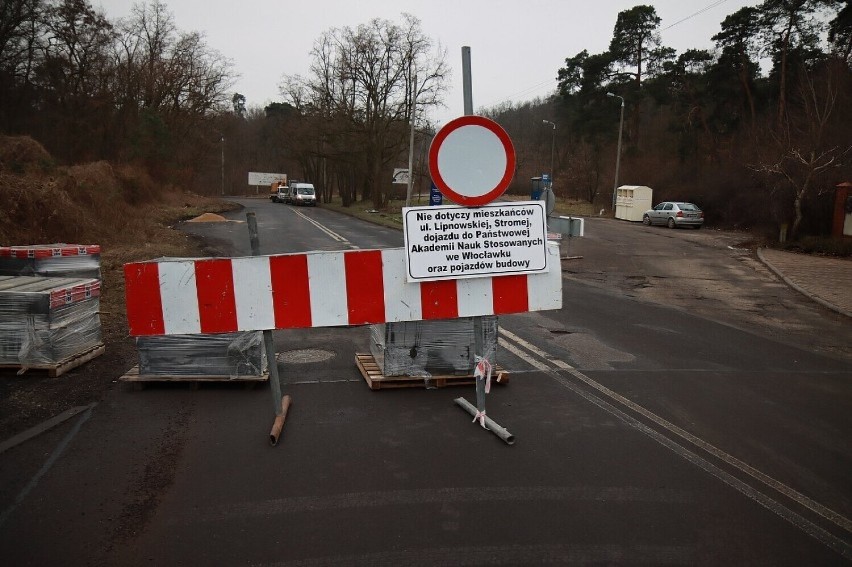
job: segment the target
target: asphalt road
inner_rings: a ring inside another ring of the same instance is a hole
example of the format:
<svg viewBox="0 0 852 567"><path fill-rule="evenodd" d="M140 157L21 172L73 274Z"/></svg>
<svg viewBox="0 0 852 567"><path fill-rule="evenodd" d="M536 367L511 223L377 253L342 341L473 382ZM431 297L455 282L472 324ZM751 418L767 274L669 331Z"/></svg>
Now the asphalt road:
<svg viewBox="0 0 852 567"><path fill-rule="evenodd" d="M475 425L452 401L462 395L473 401L473 387L369 391L354 364L354 353L368 351L367 328L290 330L275 332L284 392L294 399L279 446L267 444L273 411L269 387L246 389L225 385L151 387L135 392L118 383L104 402L27 443L0 454L0 558L12 565L374 565L705 564L828 565L852 562L852 446L851 327L847 321L788 290L736 246L737 235L673 230L588 218L585 237L566 244L567 255L583 257L564 261L563 310L501 317L498 363L511 371L510 383L492 388L487 412L518 439L512 447ZM245 200L258 217L262 253L400 246L402 233L316 210ZM185 224L221 255L248 255L245 223Z"/></svg>

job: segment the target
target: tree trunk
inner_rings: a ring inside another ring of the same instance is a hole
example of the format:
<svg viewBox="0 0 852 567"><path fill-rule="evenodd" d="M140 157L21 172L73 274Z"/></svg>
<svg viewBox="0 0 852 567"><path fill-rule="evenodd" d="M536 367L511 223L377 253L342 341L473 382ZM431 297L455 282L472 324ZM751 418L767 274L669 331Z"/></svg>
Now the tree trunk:
<svg viewBox="0 0 852 567"><path fill-rule="evenodd" d="M797 238L801 222L803 217L802 208L802 203L810 188L810 185L813 174L813 169L811 166L802 184L801 188L797 191L795 200L794 201L794 221L791 230L791 238L793 239Z"/></svg>
<svg viewBox="0 0 852 567"><path fill-rule="evenodd" d="M641 88L642 66L642 40L640 40L638 49L637 54L637 71L636 75L637 91Z"/></svg>
<svg viewBox="0 0 852 567"><path fill-rule="evenodd" d="M749 108L752 128L754 126L756 115L753 96L748 81L748 66L749 62L744 52L741 61L741 66L739 70L739 76L746 98Z"/></svg>
<svg viewBox="0 0 852 567"><path fill-rule="evenodd" d="M701 124L710 145L710 158L712 163L719 163L719 158L716 138L711 130L707 122L705 114L701 106L697 104L697 110Z"/></svg>
<svg viewBox="0 0 852 567"><path fill-rule="evenodd" d="M371 164L372 193L374 208L380 210L384 208L385 204L383 192L381 188L380 177L380 165L378 160L375 160L375 163Z"/></svg>
<svg viewBox="0 0 852 567"><path fill-rule="evenodd" d="M790 232L790 238L795 240L798 235L801 222L803 217L802 210L802 203L804 191L798 191L794 203L794 220Z"/></svg>
<svg viewBox="0 0 852 567"><path fill-rule="evenodd" d="M788 26L788 29L784 36L782 43L781 61L779 96L778 119L779 128L783 122L786 111L786 86L787 62L788 50L791 30Z"/></svg>

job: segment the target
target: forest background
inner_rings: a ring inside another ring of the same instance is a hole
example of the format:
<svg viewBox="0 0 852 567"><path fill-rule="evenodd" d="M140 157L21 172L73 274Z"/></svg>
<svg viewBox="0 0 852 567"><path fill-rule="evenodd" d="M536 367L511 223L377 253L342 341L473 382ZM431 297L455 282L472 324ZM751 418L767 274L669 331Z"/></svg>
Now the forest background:
<svg viewBox="0 0 852 567"><path fill-rule="evenodd" d="M428 195L427 151L436 126L425 119L426 109L442 103L448 71L445 55L414 16L403 14L398 22L375 17L356 27L331 28L315 40L309 73L281 78L281 100L263 108L247 107L245 97L231 89L236 72L226 55L210 49L200 31L183 31L163 2L137 3L128 18L112 22L86 0L4 0L0 14L0 134L31 137L48 150L34 168L9 150L0 157L0 202L8 221L21 225L32 208L14 204L32 197L32 186L14 183L15 175L41 175L54 195L75 186L98 182L74 177L70 166L105 161L115 174L115 185L103 188L104 195L136 206L187 191L208 196L254 193L258 189L247 185L247 172L278 172L316 184L322 201L337 200L345 207L364 200L380 211L399 199L404 187L391 184L393 168L406 167L413 129L415 193ZM587 202L611 214L618 142L621 137L619 183L652 186L655 200L675 199L696 202L705 210L709 226L746 229L777 235L783 226L790 238L829 233L835 186L852 178L852 6L840 0L767 0L725 16L714 36L715 49L677 52L660 43L660 19L652 5L638 5L618 13L607 52L566 54L564 67L554 70L559 90L549 97L476 110L505 127L516 147L517 167L510 193L530 194L530 178L551 171L558 199Z"/></svg>

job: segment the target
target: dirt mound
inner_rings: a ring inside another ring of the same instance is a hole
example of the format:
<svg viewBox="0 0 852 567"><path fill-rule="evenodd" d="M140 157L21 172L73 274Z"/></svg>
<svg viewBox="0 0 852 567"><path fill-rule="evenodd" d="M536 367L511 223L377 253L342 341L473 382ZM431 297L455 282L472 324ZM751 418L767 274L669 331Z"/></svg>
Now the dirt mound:
<svg viewBox="0 0 852 567"><path fill-rule="evenodd" d="M53 158L43 146L29 136L10 136L0 135L0 172L10 172L20 174L33 171L45 171L53 168Z"/></svg>
<svg viewBox="0 0 852 567"><path fill-rule="evenodd" d="M135 344L128 334L124 302L124 263L160 257L203 257L201 243L169 227L180 220L195 217L203 222L223 222L225 218L210 211L224 212L239 207L155 182L143 167L130 164L114 165L107 162L97 162L66 167L56 167L50 155L31 138L0 136L0 246L45 244L59 242L100 245L102 281L100 313L105 354L60 377L51 378L44 372L31 371L18 377L15 369L0 369L0 429L4 438L60 413L68 408L97 401L137 359Z"/></svg>
<svg viewBox="0 0 852 567"><path fill-rule="evenodd" d="M80 242L85 240L85 234L93 228L93 222L62 186L63 182L50 178L13 175L0 171L0 244L12 245L45 244L53 242Z"/></svg>

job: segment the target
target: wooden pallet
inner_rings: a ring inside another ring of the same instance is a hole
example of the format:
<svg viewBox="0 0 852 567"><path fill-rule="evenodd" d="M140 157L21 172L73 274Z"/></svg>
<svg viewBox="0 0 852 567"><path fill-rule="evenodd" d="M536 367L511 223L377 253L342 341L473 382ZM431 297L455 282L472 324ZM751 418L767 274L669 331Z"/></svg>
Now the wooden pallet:
<svg viewBox="0 0 852 567"><path fill-rule="evenodd" d="M397 376L388 377L383 375L372 354L356 353L356 364L370 389L375 390L390 388L400 388L413 387L426 388L427 384L423 377ZM475 381L474 375L433 375L430 380L430 387L442 388L449 386L474 385ZM498 365L492 373L492 383L507 384L509 379L508 373Z"/></svg>
<svg viewBox="0 0 852 567"><path fill-rule="evenodd" d="M18 364L0 364L0 369L18 369L17 375L21 375L30 370L39 371L47 371L49 377L54 378L59 376L101 355L105 352L105 345L101 343L86 350L66 358L56 363Z"/></svg>
<svg viewBox="0 0 852 567"><path fill-rule="evenodd" d="M198 387L199 383L209 382L230 383L238 383L250 387L259 382L267 382L269 377L268 372L266 372L261 375L245 375L232 378L230 376L214 375L140 375L138 365L130 369L129 371L119 378L120 381L132 383L140 388L146 383L159 382L184 382L190 384L194 389Z"/></svg>

